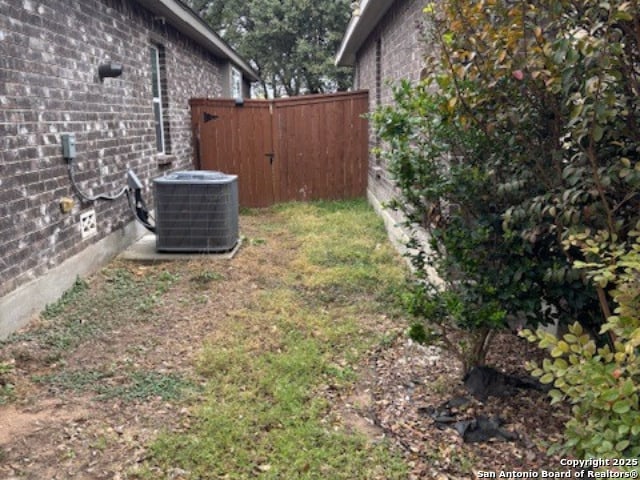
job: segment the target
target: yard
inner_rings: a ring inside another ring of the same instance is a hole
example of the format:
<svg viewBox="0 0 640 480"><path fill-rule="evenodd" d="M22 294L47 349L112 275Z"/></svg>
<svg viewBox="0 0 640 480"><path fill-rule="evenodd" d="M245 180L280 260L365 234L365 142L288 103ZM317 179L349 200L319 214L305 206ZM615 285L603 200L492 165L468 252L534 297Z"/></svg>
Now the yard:
<svg viewBox="0 0 640 480"><path fill-rule="evenodd" d="M560 470L559 459L546 457L544 443L559 436L562 411L550 408L543 393L523 392L506 399L489 399L484 405L473 401L462 414L500 414L508 430L518 433L515 441L465 445L453 429L439 430L424 412L460 392L459 367L436 347L411 344L404 333L408 324L399 301L406 273L403 262L388 243L382 223L363 201L285 205L241 214L242 247L233 260L218 260L205 256L186 262L143 264L117 260L90 278L81 280L57 303L48 307L33 325L0 345L0 477L11 479L246 479L341 479L472 478L475 471L546 469ZM491 362L514 373L520 371L525 342L505 333L492 353Z"/></svg>

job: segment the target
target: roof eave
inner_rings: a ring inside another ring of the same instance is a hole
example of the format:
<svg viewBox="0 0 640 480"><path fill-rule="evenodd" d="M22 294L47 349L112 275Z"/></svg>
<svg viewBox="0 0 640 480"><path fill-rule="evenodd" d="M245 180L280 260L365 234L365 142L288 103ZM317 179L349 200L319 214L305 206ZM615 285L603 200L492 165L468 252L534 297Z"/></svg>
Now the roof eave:
<svg viewBox="0 0 640 480"><path fill-rule="evenodd" d="M337 66L354 66L356 61L356 55L373 30L393 3L395 0L362 0L360 3L360 10L359 15L354 15L351 19L348 26L337 54L335 62Z"/></svg>
<svg viewBox="0 0 640 480"><path fill-rule="evenodd" d="M217 57L227 59L243 71L245 78L252 82L259 81L259 76L249 64L243 59L199 17L188 7L180 1L176 0L136 0L142 5L156 15L163 18L170 24L178 30L210 51Z"/></svg>

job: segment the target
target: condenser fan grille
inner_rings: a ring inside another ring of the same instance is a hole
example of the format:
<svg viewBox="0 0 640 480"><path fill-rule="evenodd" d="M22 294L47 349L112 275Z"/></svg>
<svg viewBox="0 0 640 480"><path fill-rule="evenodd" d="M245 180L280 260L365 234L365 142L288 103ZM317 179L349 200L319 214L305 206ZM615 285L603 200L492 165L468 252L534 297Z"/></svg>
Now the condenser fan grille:
<svg viewBox="0 0 640 480"><path fill-rule="evenodd" d="M156 247L158 251L207 252L221 252L233 249L238 242L238 197L237 176L208 171L198 171L196 172L176 172L155 180L156 229Z"/></svg>

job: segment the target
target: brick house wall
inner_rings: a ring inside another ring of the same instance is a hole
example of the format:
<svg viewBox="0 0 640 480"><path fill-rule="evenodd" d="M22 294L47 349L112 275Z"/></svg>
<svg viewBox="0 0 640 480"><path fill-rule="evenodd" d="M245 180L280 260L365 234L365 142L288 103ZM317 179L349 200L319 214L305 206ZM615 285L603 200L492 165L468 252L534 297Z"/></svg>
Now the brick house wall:
<svg viewBox="0 0 640 480"><path fill-rule="evenodd" d="M426 30L429 26L429 22L423 10L430 0L361 0L352 4L353 14L336 57L336 64L340 66L351 66L354 70L354 86L358 89L365 89L369 91L369 110L374 111L381 106L390 105L393 101L393 88L402 80L419 81L424 65L424 55L428 48ZM396 196L396 191L384 160L380 156L375 154L375 147L383 147L370 124L369 129L369 139L370 151L368 177L368 196L370 201L383 217L392 240L406 239L406 235L396 225L403 220L394 212L383 207L387 202Z"/></svg>
<svg viewBox="0 0 640 480"><path fill-rule="evenodd" d="M221 73L229 61L216 58L209 51L133 0L0 0L0 298L46 273L90 246L130 225L133 218L125 197L112 201L82 202L72 186L61 146L61 134L74 134L77 142L76 179L81 190L91 196L116 192L125 185L127 169L133 169L144 184L147 201L151 205L151 180L166 171L192 168L192 147L189 99L193 97L217 97L222 93ZM166 143L166 151L159 155L156 143L150 48L159 45ZM97 233L89 238L82 238L79 215L91 209L95 211ZM123 71L121 77L98 79L98 65L107 62L122 63ZM71 197L75 204L70 212L63 213L59 204L63 197ZM3 317L0 311L0 339Z"/></svg>
<svg viewBox="0 0 640 480"><path fill-rule="evenodd" d="M423 10L429 0L396 0L370 34L356 54L356 62L354 75L356 89L369 89L370 111L374 111L379 105L388 105L392 103L392 88L403 79L418 81L423 67L423 54L427 47L424 36L425 16ZM370 155L368 185L369 193L383 204L394 196L394 187L382 160L372 154ZM370 147L378 146L378 141L374 132L370 127Z"/></svg>

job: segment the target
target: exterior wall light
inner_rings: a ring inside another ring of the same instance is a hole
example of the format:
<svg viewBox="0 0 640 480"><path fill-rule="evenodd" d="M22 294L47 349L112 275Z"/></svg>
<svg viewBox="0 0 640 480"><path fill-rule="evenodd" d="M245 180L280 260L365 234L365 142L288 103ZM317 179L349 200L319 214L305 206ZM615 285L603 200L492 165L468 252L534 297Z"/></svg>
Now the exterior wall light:
<svg viewBox="0 0 640 480"><path fill-rule="evenodd" d="M98 70L99 77L101 82L102 82L104 78L109 77L118 77L122 74L123 68L121 64L117 63L107 63L99 65Z"/></svg>

